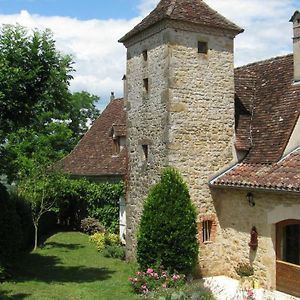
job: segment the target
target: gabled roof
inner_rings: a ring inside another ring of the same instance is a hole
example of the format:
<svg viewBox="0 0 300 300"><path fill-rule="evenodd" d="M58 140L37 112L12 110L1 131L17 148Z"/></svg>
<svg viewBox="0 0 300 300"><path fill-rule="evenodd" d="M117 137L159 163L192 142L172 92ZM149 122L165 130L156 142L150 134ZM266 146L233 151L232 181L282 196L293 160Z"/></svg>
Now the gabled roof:
<svg viewBox="0 0 300 300"><path fill-rule="evenodd" d="M165 19L189 22L210 27L219 28L233 31L237 34L243 32L243 29L239 27L230 21L208 6L204 1L200 0L161 0L155 9L130 31L118 41L120 42L124 42L128 39L137 34L157 23Z"/></svg>
<svg viewBox="0 0 300 300"><path fill-rule="evenodd" d="M57 164L64 172L79 176L122 176L126 174L127 166L126 158L127 154L125 147L117 156L113 151L113 144L112 129L116 128L120 134L122 136L126 135L126 113L124 110L124 103L123 99L115 99L110 102L106 108L97 119L89 130L79 142L72 152Z"/></svg>
<svg viewBox="0 0 300 300"><path fill-rule="evenodd" d="M299 116L300 110L300 85L293 84L293 54L251 64L235 69L236 98L249 114L242 114L236 111L236 114L244 118L240 124L237 124L237 139L240 148L248 148L249 152L245 159L246 163L274 163L281 159L282 156Z"/></svg>
<svg viewBox="0 0 300 300"><path fill-rule="evenodd" d="M300 149L297 149L282 160L276 163L270 164L260 164L240 163L230 170L221 176L212 181L213 186L235 187L252 188L268 190L286 191L295 192L300 192Z"/></svg>

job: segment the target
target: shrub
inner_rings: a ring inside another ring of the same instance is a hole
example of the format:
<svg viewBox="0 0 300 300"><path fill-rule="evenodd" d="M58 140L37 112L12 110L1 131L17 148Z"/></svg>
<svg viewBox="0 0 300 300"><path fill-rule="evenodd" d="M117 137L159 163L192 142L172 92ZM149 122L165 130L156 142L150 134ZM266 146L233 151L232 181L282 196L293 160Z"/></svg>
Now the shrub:
<svg viewBox="0 0 300 300"><path fill-rule="evenodd" d="M144 271L148 267L152 267L160 263L163 267L172 271L176 270L186 274L191 272L197 261L198 249L198 245L196 236L197 232L196 219L196 212L194 207L191 202L187 186L180 175L175 169L168 168L163 171L160 182L151 189L145 203L137 239L137 259L140 266Z"/></svg>
<svg viewBox="0 0 300 300"><path fill-rule="evenodd" d="M34 239L34 229L32 219L30 206L28 204L23 198L19 197L15 192L10 195L10 199L15 203L16 211L20 218L21 230L22 230L21 249L23 250L27 250L33 245Z"/></svg>
<svg viewBox="0 0 300 300"><path fill-rule="evenodd" d="M0 283L5 281L6 280L11 278L11 276L6 269L6 268L0 265Z"/></svg>
<svg viewBox="0 0 300 300"><path fill-rule="evenodd" d="M124 186L123 182L117 183L103 183L101 184L89 181L85 179L71 179L65 176L60 182L60 183L56 190L55 195L50 195L50 197L56 197L59 204L59 221L61 225L70 226L76 228L80 228L80 221L88 216L96 219L106 228L111 231L116 232L118 231L119 210L119 200L124 192Z"/></svg>
<svg viewBox="0 0 300 300"><path fill-rule="evenodd" d="M115 258L123 260L125 259L125 250L123 246L119 245L106 245L102 253L104 257L108 257Z"/></svg>
<svg viewBox="0 0 300 300"><path fill-rule="evenodd" d="M82 220L81 221L81 231L89 235L92 235L96 233L97 232L105 232L105 229L103 225L101 225L99 221L94 218L89 217Z"/></svg>
<svg viewBox="0 0 300 300"><path fill-rule="evenodd" d="M124 183L122 182L111 184L113 183L98 184L90 184L86 195L87 207L87 211L90 216L97 219L102 224L109 230L113 232L118 232L119 216L119 202L120 198L124 193Z"/></svg>
<svg viewBox="0 0 300 300"><path fill-rule="evenodd" d="M98 232L90 236L90 241L94 243L95 244L98 251L100 252L104 250L105 246L105 233L101 232Z"/></svg>
<svg viewBox="0 0 300 300"><path fill-rule="evenodd" d="M204 287L202 282L197 281L195 282L187 283L182 287L176 288L172 288L160 290L155 291L147 296L147 299L173 300L175 299L182 300L199 300L215 300L215 299L210 290Z"/></svg>
<svg viewBox="0 0 300 300"><path fill-rule="evenodd" d="M113 233L98 232L90 236L90 241L94 243L95 244L98 251L101 252L107 247L105 246L116 246L120 244L119 236L118 235Z"/></svg>
<svg viewBox="0 0 300 300"><path fill-rule="evenodd" d="M15 203L10 198L4 186L0 184L0 237L0 263L4 264L10 261L15 258L19 251L21 246L22 236L21 226L20 222L20 218L16 211Z"/></svg>
<svg viewBox="0 0 300 300"><path fill-rule="evenodd" d="M237 273L240 277L248 277L254 275L254 269L250 264L246 263L239 263L235 269Z"/></svg>
<svg viewBox="0 0 300 300"><path fill-rule="evenodd" d="M135 276L130 278L129 279L132 287L136 293L147 295L149 292L161 289L174 288L178 288L183 286L185 282L185 275L181 275L176 273L172 274L167 271L160 270L156 271L154 269L148 268L146 272L136 272Z"/></svg>
<svg viewBox="0 0 300 300"><path fill-rule="evenodd" d="M117 234L108 232L105 236L106 238L105 242L107 246L108 245L112 245L111 246L120 244L120 242L119 235Z"/></svg>

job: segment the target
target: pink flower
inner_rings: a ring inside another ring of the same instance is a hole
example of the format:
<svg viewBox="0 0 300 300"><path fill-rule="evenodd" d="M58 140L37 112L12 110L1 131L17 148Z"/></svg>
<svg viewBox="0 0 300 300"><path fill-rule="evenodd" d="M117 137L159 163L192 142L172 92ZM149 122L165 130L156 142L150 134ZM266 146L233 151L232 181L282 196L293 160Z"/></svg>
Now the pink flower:
<svg viewBox="0 0 300 300"><path fill-rule="evenodd" d="M147 294L149 291L146 284L145 284L141 286L143 294Z"/></svg>
<svg viewBox="0 0 300 300"><path fill-rule="evenodd" d="M146 273L149 274L153 273L155 271L153 269L149 268L148 268Z"/></svg>
<svg viewBox="0 0 300 300"><path fill-rule="evenodd" d="M141 275L142 274L139 270L137 273L136 271L136 275Z"/></svg>
<svg viewBox="0 0 300 300"><path fill-rule="evenodd" d="M162 286L163 288L167 288L167 283L163 283Z"/></svg>

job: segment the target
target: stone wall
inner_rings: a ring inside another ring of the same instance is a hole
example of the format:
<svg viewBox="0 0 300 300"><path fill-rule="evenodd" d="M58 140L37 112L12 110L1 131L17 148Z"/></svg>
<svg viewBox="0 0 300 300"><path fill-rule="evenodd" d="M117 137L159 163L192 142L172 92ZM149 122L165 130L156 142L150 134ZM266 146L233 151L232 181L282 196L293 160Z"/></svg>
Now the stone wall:
<svg viewBox="0 0 300 300"><path fill-rule="evenodd" d="M167 127L168 111L167 113L168 91L168 47L163 41L163 35L157 34L142 41L135 43L127 49L127 84L128 140L129 170L126 208L127 212L127 223L126 236L127 258L131 259L135 257L136 239L136 232L141 215L143 203L151 185L158 181L161 168L167 165L166 141L168 133ZM148 145L148 159L146 160L143 151L143 145ZM145 91L143 79L148 78L148 93ZM147 61L145 61L143 53L147 49Z"/></svg>
<svg viewBox="0 0 300 300"><path fill-rule="evenodd" d="M168 148L169 152L169 164L179 169L188 184L191 197L198 210L198 221L201 229L201 222L209 217L213 220L216 231L214 235L214 243L203 247L202 242L199 259L202 275L222 273L219 266L223 263L222 250L222 238L218 238L218 220L214 217L215 211L208 184L210 178L225 167L233 163L233 156L232 149L234 133L234 93L233 70L233 44L232 37L224 35L220 36L206 33L194 32L187 33L178 29L171 32L173 42L170 46L170 132ZM198 41L207 41L209 50L207 54L199 54L197 50ZM199 236L201 237L201 230Z"/></svg>
<svg viewBox="0 0 300 300"><path fill-rule="evenodd" d="M224 246L221 254L224 258L224 262L221 267L224 274L233 277L238 277L234 269L240 262L253 264L255 273L254 275L258 278L262 285L268 288L276 288L276 223L289 219L300 219L300 199L299 195L293 195L288 193L252 192L255 203L255 207L250 207L246 198L247 191L228 189L214 189L212 193L215 207L221 228L222 242ZM250 250L248 243L250 242L250 232L253 225L257 228L258 236L258 248L256 251Z"/></svg>

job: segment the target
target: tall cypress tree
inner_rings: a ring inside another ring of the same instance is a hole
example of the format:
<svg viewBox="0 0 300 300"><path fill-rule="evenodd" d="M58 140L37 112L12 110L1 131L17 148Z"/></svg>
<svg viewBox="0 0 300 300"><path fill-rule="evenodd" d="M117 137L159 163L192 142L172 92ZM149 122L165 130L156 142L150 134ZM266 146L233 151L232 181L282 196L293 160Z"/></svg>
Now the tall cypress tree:
<svg viewBox="0 0 300 300"><path fill-rule="evenodd" d="M198 252L196 216L196 211L194 206L191 201L187 186L178 171L172 168L166 168L162 173L160 182L151 189L145 203L137 239L137 259L142 269L152 267L158 264L162 265L166 269L186 273L191 272L197 261Z"/></svg>

